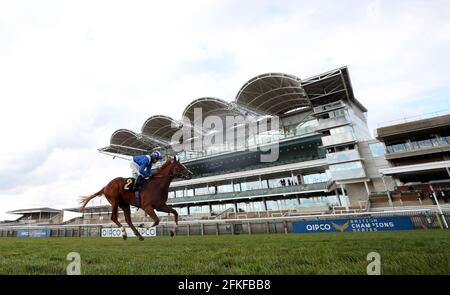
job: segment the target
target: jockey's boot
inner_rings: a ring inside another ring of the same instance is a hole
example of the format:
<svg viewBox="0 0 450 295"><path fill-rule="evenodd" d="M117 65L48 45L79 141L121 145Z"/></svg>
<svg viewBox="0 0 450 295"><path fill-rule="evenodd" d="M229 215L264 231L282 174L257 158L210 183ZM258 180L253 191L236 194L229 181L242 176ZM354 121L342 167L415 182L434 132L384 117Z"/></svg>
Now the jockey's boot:
<svg viewBox="0 0 450 295"><path fill-rule="evenodd" d="M133 187L133 191L137 191L141 189L142 185L145 180L145 178L141 175L139 175L136 180Z"/></svg>

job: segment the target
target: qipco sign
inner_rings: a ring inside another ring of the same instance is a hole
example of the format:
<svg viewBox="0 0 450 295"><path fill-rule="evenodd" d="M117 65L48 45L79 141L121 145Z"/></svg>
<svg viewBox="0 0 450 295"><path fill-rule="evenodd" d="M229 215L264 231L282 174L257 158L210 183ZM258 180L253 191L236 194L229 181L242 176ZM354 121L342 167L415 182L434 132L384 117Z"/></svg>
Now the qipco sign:
<svg viewBox="0 0 450 295"><path fill-rule="evenodd" d="M118 228L102 228L101 233L101 237L122 237L122 233L120 229ZM143 237L152 237L156 236L156 228L136 228ZM126 228L126 232L128 237L135 237L134 233L130 228Z"/></svg>

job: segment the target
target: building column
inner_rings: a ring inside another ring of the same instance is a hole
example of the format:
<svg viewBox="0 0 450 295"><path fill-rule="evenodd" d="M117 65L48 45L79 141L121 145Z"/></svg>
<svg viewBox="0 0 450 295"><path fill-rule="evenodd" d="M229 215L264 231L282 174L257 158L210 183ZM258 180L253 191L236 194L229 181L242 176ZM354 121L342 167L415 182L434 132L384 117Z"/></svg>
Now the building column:
<svg viewBox="0 0 450 295"><path fill-rule="evenodd" d="M296 182L294 178L294 173L295 172L291 171L291 181L293 186Z"/></svg>
<svg viewBox="0 0 450 295"><path fill-rule="evenodd" d="M264 207L265 211L268 211L267 205L267 201L265 198L263 199Z"/></svg>
<svg viewBox="0 0 450 295"><path fill-rule="evenodd" d="M232 181L231 179L232 190L233 194L235 192L234 183L233 179Z"/></svg>
<svg viewBox="0 0 450 295"><path fill-rule="evenodd" d="M364 181L364 183L368 196L370 195L370 191L368 186L367 181Z"/></svg>
<svg viewBox="0 0 450 295"><path fill-rule="evenodd" d="M191 206L187 205L187 214L190 215L190 207Z"/></svg>
<svg viewBox="0 0 450 295"><path fill-rule="evenodd" d="M447 172L450 178L450 171L449 167L446 167Z"/></svg>
<svg viewBox="0 0 450 295"><path fill-rule="evenodd" d="M345 193L343 184L340 184L341 189L342 193L342 196L345 197ZM348 213L349 209L349 208L347 200L345 203L345 208ZM348 196L347 197L348 199Z"/></svg>
<svg viewBox="0 0 450 295"><path fill-rule="evenodd" d="M337 187L335 190L335 194L337 199L339 203L339 206L342 207L342 203L340 198L339 195Z"/></svg>
<svg viewBox="0 0 450 295"><path fill-rule="evenodd" d="M384 185L388 196L388 200L391 207L393 207L393 204L391 196L387 186L384 178L385 177L382 173L382 181Z"/></svg>
<svg viewBox="0 0 450 295"><path fill-rule="evenodd" d="M212 213L212 206L211 202L209 202L209 206L210 216Z"/></svg>
<svg viewBox="0 0 450 295"><path fill-rule="evenodd" d="M238 210L236 201L234 199L233 203L234 201L234 205L235 213L238 213Z"/></svg>

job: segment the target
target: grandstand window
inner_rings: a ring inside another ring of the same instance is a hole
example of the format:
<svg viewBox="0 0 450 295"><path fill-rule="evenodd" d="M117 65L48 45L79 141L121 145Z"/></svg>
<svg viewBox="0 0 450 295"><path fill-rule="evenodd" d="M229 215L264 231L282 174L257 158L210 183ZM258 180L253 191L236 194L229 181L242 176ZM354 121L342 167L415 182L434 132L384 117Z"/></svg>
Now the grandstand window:
<svg viewBox="0 0 450 295"><path fill-rule="evenodd" d="M318 125L318 122L315 118L314 120L310 120L303 123L303 122L290 125L284 127L285 131L286 137L296 136L305 134L313 132L317 129Z"/></svg>
<svg viewBox="0 0 450 295"><path fill-rule="evenodd" d="M249 182L245 182L241 183L242 191L252 190L261 189L261 183L258 179L258 181Z"/></svg>
<svg viewBox="0 0 450 295"><path fill-rule="evenodd" d="M321 173L319 173L303 175L304 184L310 184L315 183L326 182L330 179L328 174L325 172Z"/></svg>
<svg viewBox="0 0 450 295"><path fill-rule="evenodd" d="M267 201L266 202L267 206L267 210L280 210L279 207L279 205L277 201L273 200L269 200Z"/></svg>
<svg viewBox="0 0 450 295"><path fill-rule="evenodd" d="M380 142L378 143L370 143L369 146L371 153L373 157L380 157L384 155L385 153L385 151L384 144Z"/></svg>
<svg viewBox="0 0 450 295"><path fill-rule="evenodd" d="M168 194L168 198L170 199L175 197L175 192L174 191L170 191Z"/></svg>
<svg viewBox="0 0 450 295"><path fill-rule="evenodd" d="M176 198L180 198L184 197L184 191L182 190L179 190L175 191L175 194Z"/></svg>
<svg viewBox="0 0 450 295"><path fill-rule="evenodd" d="M274 179L269 179L269 186L270 188L274 188L281 187L282 185L281 178L278 178Z"/></svg>
<svg viewBox="0 0 450 295"><path fill-rule="evenodd" d="M239 183L235 183L234 186L234 190L236 191L240 191L241 189L240 188L240 184Z"/></svg>
<svg viewBox="0 0 450 295"><path fill-rule="evenodd" d="M218 186L217 185L218 193L228 193L233 192L233 185L231 184L227 184Z"/></svg>
<svg viewBox="0 0 450 295"><path fill-rule="evenodd" d="M438 146L437 138L435 137L431 137L433 138L428 138L421 140L417 140L411 141L411 144L414 149L426 148L434 146Z"/></svg>
<svg viewBox="0 0 450 295"><path fill-rule="evenodd" d="M231 208L234 208L234 204L232 203L226 203L222 204L215 204L211 206L212 208L212 212L216 214L220 214L222 212Z"/></svg>
<svg viewBox="0 0 450 295"><path fill-rule="evenodd" d="M336 110L328 113L329 117L331 118L345 116L345 111L342 109L338 109L340 110Z"/></svg>
<svg viewBox="0 0 450 295"><path fill-rule="evenodd" d="M199 188L195 188L195 195L205 195L210 194L209 189L206 187L201 187Z"/></svg>
<svg viewBox="0 0 450 295"><path fill-rule="evenodd" d="M190 197L194 196L194 190L192 189L186 189L185 192L185 197Z"/></svg>
<svg viewBox="0 0 450 295"><path fill-rule="evenodd" d="M334 204L336 204L337 200L335 196L319 196L321 197L301 198L300 201L300 207L305 207L324 206L330 206Z"/></svg>
<svg viewBox="0 0 450 295"><path fill-rule="evenodd" d="M408 149L405 143L398 143L400 144L395 144L386 146L386 149L388 153L391 153L405 151Z"/></svg>
<svg viewBox="0 0 450 295"><path fill-rule="evenodd" d="M450 144L450 135L446 136L442 136L441 139L442 143L446 144Z"/></svg>
<svg viewBox="0 0 450 295"><path fill-rule="evenodd" d="M298 198L292 198L294 199L290 199L280 200L280 203L282 210L286 210L295 209L299 207L299 203L297 199Z"/></svg>
<svg viewBox="0 0 450 295"><path fill-rule="evenodd" d="M261 211L265 211L264 204L262 201L257 201L255 202L238 202L237 204L238 212L250 212Z"/></svg>
<svg viewBox="0 0 450 295"><path fill-rule="evenodd" d="M185 215L189 214L187 212L187 207L179 207L175 208L179 214L180 215Z"/></svg>
<svg viewBox="0 0 450 295"><path fill-rule="evenodd" d="M190 206L190 212L191 214L208 213L210 212L209 205L201 205L199 206Z"/></svg>

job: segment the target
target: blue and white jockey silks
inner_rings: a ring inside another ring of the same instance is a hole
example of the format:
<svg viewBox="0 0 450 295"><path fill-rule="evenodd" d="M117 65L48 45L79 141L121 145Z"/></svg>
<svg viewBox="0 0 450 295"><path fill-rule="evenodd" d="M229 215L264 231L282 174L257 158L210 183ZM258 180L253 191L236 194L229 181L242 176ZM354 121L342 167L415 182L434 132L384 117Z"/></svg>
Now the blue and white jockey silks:
<svg viewBox="0 0 450 295"><path fill-rule="evenodd" d="M137 176L141 175L146 178L150 176L151 174L152 163L150 155L136 155L138 156L133 156L132 160L130 164L132 171L134 177L137 178Z"/></svg>

